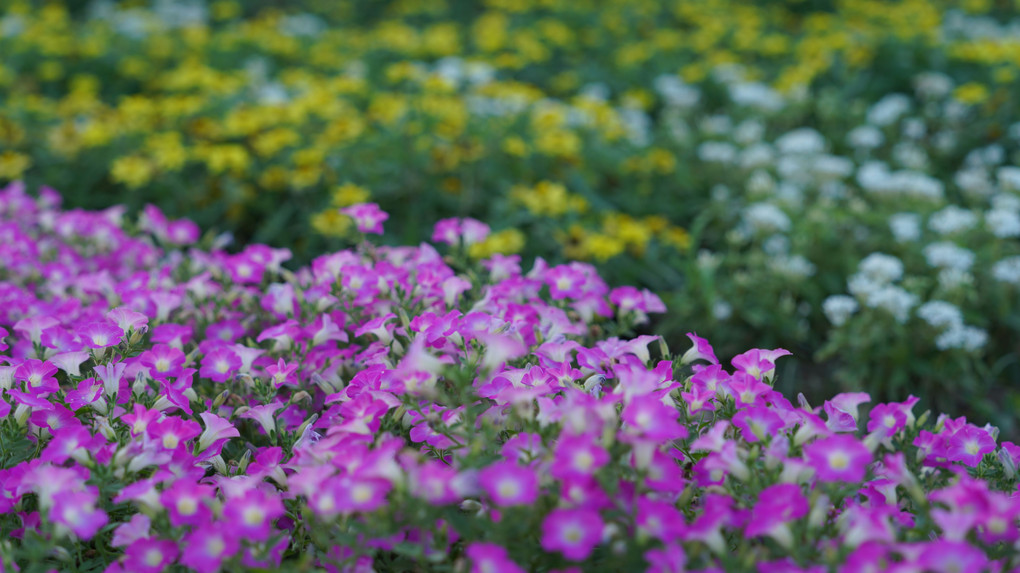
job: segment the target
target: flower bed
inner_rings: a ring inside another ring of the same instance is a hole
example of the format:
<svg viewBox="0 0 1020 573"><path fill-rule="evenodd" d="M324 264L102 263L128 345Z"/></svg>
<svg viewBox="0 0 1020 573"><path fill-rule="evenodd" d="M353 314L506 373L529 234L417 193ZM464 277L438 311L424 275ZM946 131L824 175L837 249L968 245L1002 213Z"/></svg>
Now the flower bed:
<svg viewBox="0 0 1020 573"><path fill-rule="evenodd" d="M787 351L751 349L722 366L707 341L691 333L691 347L676 355L656 336L627 337L633 326L665 308L655 295L631 287L610 288L587 264L537 265L524 274L515 257L496 256L474 264L464 253L488 231L473 220L446 220L436 226L436 246L379 247L365 240L355 249L324 255L294 273L280 268L290 253L258 244L230 254L217 245L198 246L199 228L149 207L136 223L116 207L98 212L60 209L60 196L45 187L35 197L13 184L0 192L0 409L0 558L6 571L159 571L170 567L203 572L238 569L360 571L744 571L979 571L1020 567L1016 470L1020 447L997 439L997 429L912 411L917 399L874 405L865 416L866 393L840 394L814 408L801 398L795 404L774 390L775 364ZM379 232L387 215L372 204L349 210L361 233Z"/></svg>

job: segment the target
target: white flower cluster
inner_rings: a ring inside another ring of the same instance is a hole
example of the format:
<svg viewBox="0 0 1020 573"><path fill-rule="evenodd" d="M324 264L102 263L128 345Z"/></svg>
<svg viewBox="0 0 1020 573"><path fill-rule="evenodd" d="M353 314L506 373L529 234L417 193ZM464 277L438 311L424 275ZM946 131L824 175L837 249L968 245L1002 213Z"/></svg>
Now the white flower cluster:
<svg viewBox="0 0 1020 573"><path fill-rule="evenodd" d="M847 295L832 295L825 300L822 305L823 312L831 323L837 327L841 326L859 309L859 305L856 299Z"/></svg>
<svg viewBox="0 0 1020 573"><path fill-rule="evenodd" d="M930 266L942 269L953 269L961 271L966 271L970 269L973 264L975 257L973 252L954 243L949 241L939 241L941 242L931 243L922 250L926 260Z"/></svg>
<svg viewBox="0 0 1020 573"><path fill-rule="evenodd" d="M870 308L883 309L890 313L896 321L902 324L908 320L911 309L918 304L918 297L894 283L902 278L904 270L902 262L898 258L881 253L872 253L859 264L858 271L848 279L848 291Z"/></svg>

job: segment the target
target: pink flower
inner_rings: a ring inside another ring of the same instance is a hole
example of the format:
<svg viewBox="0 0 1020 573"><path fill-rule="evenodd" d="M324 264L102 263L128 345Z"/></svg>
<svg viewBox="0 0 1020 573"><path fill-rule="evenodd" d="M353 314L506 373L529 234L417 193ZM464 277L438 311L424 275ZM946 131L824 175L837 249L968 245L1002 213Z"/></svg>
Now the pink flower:
<svg viewBox="0 0 1020 573"><path fill-rule="evenodd" d="M646 552L644 556L649 565L649 567L646 573L685 573L686 569L687 559L682 547L678 544L669 544L662 548L652 549Z"/></svg>
<svg viewBox="0 0 1020 573"><path fill-rule="evenodd" d="M150 435L160 443L162 447L168 450L175 450L182 446L184 442L192 439L200 435L202 431L201 426L196 422L176 417L167 417L153 425L149 431Z"/></svg>
<svg viewBox="0 0 1020 573"><path fill-rule="evenodd" d="M180 561L182 565L189 567L199 573L218 573L224 560L233 557L240 549L240 544L237 536L233 534L231 528L222 523L208 523L199 526L183 538L183 542L186 548L181 557Z"/></svg>
<svg viewBox="0 0 1020 573"><path fill-rule="evenodd" d="M538 495L538 478L532 469L519 466L515 463L506 461L500 461L480 471L478 475L479 483L495 504L502 507L520 505L528 505L534 503Z"/></svg>
<svg viewBox="0 0 1020 573"><path fill-rule="evenodd" d="M867 393L857 392L853 393L842 393L837 395L831 400L827 400L823 405L828 418L826 427L835 432L856 432L858 428L858 409L859 405L870 401L871 397Z"/></svg>
<svg viewBox="0 0 1020 573"><path fill-rule="evenodd" d="M683 438L688 435L687 429L678 422L678 412L676 408L665 405L661 400L652 395L643 395L635 398L624 407L621 418L627 425L628 430L641 436L646 439L657 441L664 441Z"/></svg>
<svg viewBox="0 0 1020 573"><path fill-rule="evenodd" d="M499 545L488 543L476 542L468 545L465 551L466 556L472 561L471 573L522 573L526 571L510 559L506 549Z"/></svg>
<svg viewBox="0 0 1020 573"><path fill-rule="evenodd" d="M382 211L376 203L363 203L340 209L340 212L351 217L354 221L359 232L371 234L383 234L383 229L382 223L390 217L386 212Z"/></svg>
<svg viewBox="0 0 1020 573"><path fill-rule="evenodd" d="M980 463L985 454L992 452L996 449L995 441L987 431L968 424L951 434L948 439L947 460L952 461L959 461L970 467L977 467Z"/></svg>
<svg viewBox="0 0 1020 573"><path fill-rule="evenodd" d="M639 530L667 544L671 543L679 538L683 532L685 527L684 517L673 503L642 497L637 500L637 515L635 523Z"/></svg>
<svg viewBox="0 0 1020 573"><path fill-rule="evenodd" d="M205 499L212 499L215 490L210 486L200 485L185 479L181 479L167 487L160 496L160 502L167 509L170 524L175 527L186 525L200 525L211 520L212 512L205 503Z"/></svg>
<svg viewBox="0 0 1020 573"><path fill-rule="evenodd" d="M715 354L713 349L707 340L696 335L696 333L687 333L686 335L694 345L682 356L681 362L685 364L698 360L703 360L713 364L718 365L719 361Z"/></svg>
<svg viewBox="0 0 1020 573"><path fill-rule="evenodd" d="M561 479L571 477L583 478L590 476L609 461L609 454L589 435L565 435L558 440L553 461L549 468L550 475Z"/></svg>
<svg viewBox="0 0 1020 573"><path fill-rule="evenodd" d="M75 330L83 343L90 348L104 348L120 344L124 335L124 330L118 326L105 321L103 322L92 322L79 327Z"/></svg>
<svg viewBox="0 0 1020 573"><path fill-rule="evenodd" d="M864 479L867 471L867 466L872 460L872 454L864 445L855 438L846 434L837 434L811 443L804 448L807 463L815 469L817 480L825 482L858 482Z"/></svg>
<svg viewBox="0 0 1020 573"><path fill-rule="evenodd" d="M30 394L35 395L59 391L59 385L54 375L58 371L57 367L50 363L34 359L30 359L21 363L14 372L14 379L25 382L25 391Z"/></svg>
<svg viewBox="0 0 1020 573"><path fill-rule="evenodd" d="M876 433L881 437L890 437L894 435L904 428L907 422L907 418L901 407L893 404L878 404L870 411L869 420L866 431Z"/></svg>
<svg viewBox="0 0 1020 573"><path fill-rule="evenodd" d="M775 434L785 426L783 419L771 409L766 407L751 407L737 412L732 419L734 426L740 428L744 439L748 442L757 442Z"/></svg>
<svg viewBox="0 0 1020 573"><path fill-rule="evenodd" d="M234 529L240 536L253 541L264 541L268 539L273 522L284 514L284 508L279 498L268 494L260 489L252 489L247 491L240 496L227 499L224 505L223 515L225 520L232 525Z"/></svg>
<svg viewBox="0 0 1020 573"><path fill-rule="evenodd" d="M241 360L230 348L222 346L212 351L202 359L202 365L198 375L219 383L224 382L235 374L241 366Z"/></svg>
<svg viewBox="0 0 1020 573"><path fill-rule="evenodd" d="M180 349L164 344L157 344L150 350L143 352L139 358L139 363L149 368L149 373L154 379L163 380L180 375L186 359L185 355Z"/></svg>
<svg viewBox="0 0 1020 573"><path fill-rule="evenodd" d="M541 547L547 551L559 551L568 559L575 561L581 561L587 558L601 541L602 533L604 524L598 512L591 509L578 508L576 509L557 509L548 514L542 524L542 532Z"/></svg>
<svg viewBox="0 0 1020 573"><path fill-rule="evenodd" d="M789 529L785 528L785 524L803 517L811 510L808 500L801 491L801 486L794 484L776 484L763 489L760 494L758 502L752 511L750 519L744 533L747 538L755 537L761 535L768 535L776 538L781 543L789 544L792 540Z"/></svg>
<svg viewBox="0 0 1020 573"><path fill-rule="evenodd" d="M123 565L124 569L133 573L158 573L163 571L176 560L179 553L177 546L173 541L144 538L136 541L126 548Z"/></svg>
<svg viewBox="0 0 1020 573"><path fill-rule="evenodd" d="M95 507L97 494L93 492L60 491L52 496L53 505L49 513L51 520L62 525L72 532L81 540L91 539L108 521L108 517L104 510Z"/></svg>

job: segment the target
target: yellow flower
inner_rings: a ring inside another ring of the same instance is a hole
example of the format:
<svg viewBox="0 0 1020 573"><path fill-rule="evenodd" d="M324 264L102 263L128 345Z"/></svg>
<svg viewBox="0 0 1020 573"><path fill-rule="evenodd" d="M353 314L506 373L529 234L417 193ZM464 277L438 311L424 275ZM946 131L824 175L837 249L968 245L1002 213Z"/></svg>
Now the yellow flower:
<svg viewBox="0 0 1020 573"><path fill-rule="evenodd" d="M486 239L480 242L472 244L469 248L469 254L472 258L479 259L487 258L497 253L508 254L520 252L523 248L525 243L525 235L518 229L511 228L490 234Z"/></svg>
<svg viewBox="0 0 1020 573"><path fill-rule="evenodd" d="M320 234L327 236L338 237L345 237L351 229L352 221L350 217L342 214L336 209L328 209L312 216L310 222L313 229Z"/></svg>
<svg viewBox="0 0 1020 573"><path fill-rule="evenodd" d="M989 95L988 89L984 85L974 82L970 82L956 88L953 93L953 97L962 103L970 105L977 105L983 103L988 99Z"/></svg>
<svg viewBox="0 0 1020 573"><path fill-rule="evenodd" d="M583 241L583 249L599 262L603 262L622 253L625 247L624 243L620 240L600 233L591 233L586 236Z"/></svg>
<svg viewBox="0 0 1020 573"><path fill-rule="evenodd" d="M691 239L687 231L682 228L676 227L670 227L662 233L661 238L665 243L683 251L687 250L691 244Z"/></svg>
<svg viewBox="0 0 1020 573"><path fill-rule="evenodd" d="M280 191L288 187L289 175L286 169L278 165L274 165L263 171L259 178L259 185L267 190L276 191Z"/></svg>
<svg viewBox="0 0 1020 573"><path fill-rule="evenodd" d="M146 140L145 145L150 152L151 157L160 168L169 171L175 171L183 167L187 160L188 154L181 140L180 132L166 132L149 136Z"/></svg>
<svg viewBox="0 0 1020 573"><path fill-rule="evenodd" d="M557 129L544 132L539 134L535 143L537 150L547 155L566 157L574 157L579 153L581 145L581 139L576 133L566 130Z"/></svg>
<svg viewBox="0 0 1020 573"><path fill-rule="evenodd" d="M528 153L528 145L522 138L515 136L511 136L504 139L502 146L503 151L510 155L518 157L525 157Z"/></svg>
<svg viewBox="0 0 1020 573"><path fill-rule="evenodd" d="M0 180L14 180L20 178L23 174L31 165L31 160L27 155L9 150L0 154Z"/></svg>
<svg viewBox="0 0 1020 573"><path fill-rule="evenodd" d="M367 202L371 196L370 190L352 183L345 183L334 190L332 194L332 200L331 204L335 207L344 207Z"/></svg>
<svg viewBox="0 0 1020 573"><path fill-rule="evenodd" d="M110 173L113 181L125 184L128 188L135 189L140 187L151 181L154 173L154 166L150 161L143 157L136 155L131 155L116 159L113 163Z"/></svg>
<svg viewBox="0 0 1020 573"><path fill-rule="evenodd" d="M220 145L204 145L197 148L196 153L200 158L204 160L210 172L214 174L219 174L229 171L235 175L239 175L245 171L250 163L250 157L243 146L236 144L222 144Z"/></svg>

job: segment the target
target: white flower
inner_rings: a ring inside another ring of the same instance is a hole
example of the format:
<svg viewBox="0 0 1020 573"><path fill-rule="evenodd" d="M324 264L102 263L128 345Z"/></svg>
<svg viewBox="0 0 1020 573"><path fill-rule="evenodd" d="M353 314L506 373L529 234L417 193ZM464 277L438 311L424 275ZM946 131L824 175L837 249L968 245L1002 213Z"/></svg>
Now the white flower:
<svg viewBox="0 0 1020 573"><path fill-rule="evenodd" d="M972 352L981 348L987 343L988 337L987 332L982 329L972 326L958 325L947 330L937 337L935 341L936 347L940 350L944 350L957 348Z"/></svg>
<svg viewBox="0 0 1020 573"><path fill-rule="evenodd" d="M962 190L971 195L982 197L990 195L994 192L994 187L987 171L981 167L964 169L957 172L954 177L954 183Z"/></svg>
<svg viewBox="0 0 1020 573"><path fill-rule="evenodd" d="M668 106L678 108L689 108L697 105L700 99L700 91L695 87L687 85L678 77L674 75L659 75L653 82L653 87L657 93L661 96Z"/></svg>
<svg viewBox="0 0 1020 573"><path fill-rule="evenodd" d="M788 216L778 207L769 203L755 203L747 207L743 214L743 220L745 224L755 231L785 232L789 230L791 226L791 222Z"/></svg>
<svg viewBox="0 0 1020 573"><path fill-rule="evenodd" d="M968 230L974 227L977 223L978 219L976 214L968 210L966 210L954 205L950 205L939 211L931 215L928 222L928 228L941 235L946 235Z"/></svg>
<svg viewBox="0 0 1020 573"><path fill-rule="evenodd" d="M920 238L921 231L920 216L914 213L898 213L890 216L889 221L890 228L897 242L905 242L914 241Z"/></svg>
<svg viewBox="0 0 1020 573"><path fill-rule="evenodd" d="M742 145L748 145L756 143L760 141L764 135L765 131L765 126L762 121L755 119L750 119L742 122L735 129L733 135L734 141Z"/></svg>
<svg viewBox="0 0 1020 573"><path fill-rule="evenodd" d="M1000 209L993 209L985 213L985 221L986 225L992 234L999 238L1005 238L1020 237L1020 216L1017 212Z"/></svg>
<svg viewBox="0 0 1020 573"><path fill-rule="evenodd" d="M713 306L712 312L713 316L716 320L727 320L732 314L732 309L731 305L723 301L716 301Z"/></svg>
<svg viewBox="0 0 1020 573"><path fill-rule="evenodd" d="M859 273L870 278L878 283L885 284L899 280L903 275L904 269L903 264L897 257L877 252L869 255L859 263L858 268Z"/></svg>
<svg viewBox="0 0 1020 573"><path fill-rule="evenodd" d="M1020 191L1020 167L1010 166L999 167L996 173L996 176L1000 186L1005 190L1010 191Z"/></svg>
<svg viewBox="0 0 1020 573"><path fill-rule="evenodd" d="M783 255L774 257L773 262L776 272L794 278L801 279L805 279L814 275L816 268L809 260L800 255Z"/></svg>
<svg viewBox="0 0 1020 573"><path fill-rule="evenodd" d="M845 295L834 295L829 297L823 302L822 307L823 312L831 323L837 327L843 325L850 316L858 310L859 306L857 301L852 297Z"/></svg>
<svg viewBox="0 0 1020 573"><path fill-rule="evenodd" d="M1020 197L1011 194L1003 193L998 193L991 198L991 205L993 209L1016 212L1020 213Z"/></svg>
<svg viewBox="0 0 1020 573"><path fill-rule="evenodd" d="M959 308L949 302L934 300L922 304L917 310L917 315L935 328L942 329L949 327L963 326L963 315Z"/></svg>
<svg viewBox="0 0 1020 573"><path fill-rule="evenodd" d="M878 147L883 144L885 138L881 130L871 125L863 125L855 128L848 133L847 140L852 147L860 149L873 149Z"/></svg>
<svg viewBox="0 0 1020 573"><path fill-rule="evenodd" d="M708 163L732 163L736 159L737 153L737 148L728 142L706 141L699 146L697 150L698 158L702 161Z"/></svg>
<svg viewBox="0 0 1020 573"><path fill-rule="evenodd" d="M733 128L731 117L724 115L715 115L704 118L699 125L700 129L707 135L718 136L729 134Z"/></svg>
<svg viewBox="0 0 1020 573"><path fill-rule="evenodd" d="M999 281L1015 285L1020 285L1020 256L1013 256L999 261L992 266L992 276Z"/></svg>
<svg viewBox="0 0 1020 573"><path fill-rule="evenodd" d="M946 268L940 270L937 277L938 283L940 288L945 291L953 291L960 288L972 286L973 282L973 275L966 271L953 268Z"/></svg>
<svg viewBox="0 0 1020 573"><path fill-rule="evenodd" d="M969 270L973 263L975 256L973 252L948 241L943 241L930 244L924 248L924 255L929 265L939 268L949 268L964 271Z"/></svg>
<svg viewBox="0 0 1020 573"><path fill-rule="evenodd" d="M841 179L847 177L853 173L854 167L853 161L844 157L826 154L815 157L811 166L813 173L821 180Z"/></svg>
<svg viewBox="0 0 1020 573"><path fill-rule="evenodd" d="M888 94L870 108L867 113L867 120L870 124L882 127L890 125L896 121L911 108L911 102L908 96L901 94Z"/></svg>
<svg viewBox="0 0 1020 573"><path fill-rule="evenodd" d="M775 153L771 145L763 142L759 142L744 149L740 154L740 166L745 169L753 169L761 167L766 167L774 163L775 159Z"/></svg>
<svg viewBox="0 0 1020 573"><path fill-rule="evenodd" d="M909 139L918 140L922 139L927 134L927 126L922 118L909 118L903 121L902 130L903 135Z"/></svg>
<svg viewBox="0 0 1020 573"><path fill-rule="evenodd" d="M886 285L876 290L868 296L865 302L869 307L883 309L892 314L895 320L901 324L906 322L909 317L910 310L917 304L918 300L917 296L910 293L900 287L892 285Z"/></svg>
<svg viewBox="0 0 1020 573"><path fill-rule="evenodd" d="M786 154L815 154L824 152L825 148L825 141L823 136L818 132L812 128L802 127L789 132L776 139L775 144L781 153Z"/></svg>
<svg viewBox="0 0 1020 573"><path fill-rule="evenodd" d="M729 86L730 99L739 106L751 107L766 112L774 112L783 108L784 102L782 95L773 89L761 83L749 83L741 82Z"/></svg>
<svg viewBox="0 0 1020 573"><path fill-rule="evenodd" d="M928 156L924 149L913 143L908 141L901 141L894 146L893 151L893 157L898 164L909 169L924 170L928 165Z"/></svg>
<svg viewBox="0 0 1020 573"><path fill-rule="evenodd" d="M931 99L946 97L953 89L953 80L945 74L937 72L924 72L915 77L914 82L914 88L919 97Z"/></svg>

